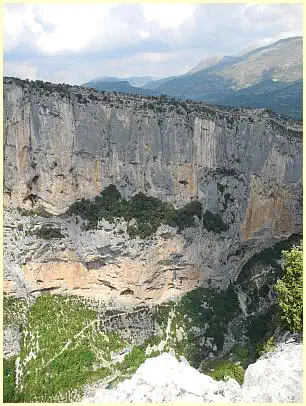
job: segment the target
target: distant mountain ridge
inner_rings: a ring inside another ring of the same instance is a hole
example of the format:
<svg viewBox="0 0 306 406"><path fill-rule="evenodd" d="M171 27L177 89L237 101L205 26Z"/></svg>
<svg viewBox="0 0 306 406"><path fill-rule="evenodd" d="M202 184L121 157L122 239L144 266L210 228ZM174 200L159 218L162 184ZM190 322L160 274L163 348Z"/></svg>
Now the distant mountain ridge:
<svg viewBox="0 0 306 406"><path fill-rule="evenodd" d="M303 69L302 62L302 37L292 37L283 39L272 44L254 49L248 52L239 54L235 56L213 56L202 60L192 69L184 75L152 80L138 87L132 85L128 78L123 82L120 78L118 81L100 80L87 82L84 86L93 87L99 90L119 91L137 94L156 95L163 94L182 99L188 99L223 105L242 106L271 109L280 114L298 119L302 118Z"/></svg>
<svg viewBox="0 0 306 406"><path fill-rule="evenodd" d="M116 80L117 78L106 77L108 78L102 80L96 79L96 81L91 81L84 84L81 86L88 88L93 88L97 90L107 91L111 91L124 93L137 94L149 96L156 96L160 95L160 91L153 89L147 89L140 87L132 86L129 81L125 80Z"/></svg>
<svg viewBox="0 0 306 406"><path fill-rule="evenodd" d="M153 80L155 80L158 78L151 76L133 76L124 78L107 76L103 76L94 79L87 82L85 83L88 84L94 82L130 82L128 83L132 86L139 87L144 87L145 84Z"/></svg>

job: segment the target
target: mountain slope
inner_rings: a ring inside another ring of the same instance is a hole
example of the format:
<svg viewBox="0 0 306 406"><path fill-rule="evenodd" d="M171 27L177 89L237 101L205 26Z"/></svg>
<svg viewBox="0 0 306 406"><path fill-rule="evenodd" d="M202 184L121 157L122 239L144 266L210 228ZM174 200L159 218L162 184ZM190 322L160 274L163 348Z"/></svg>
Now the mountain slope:
<svg viewBox="0 0 306 406"><path fill-rule="evenodd" d="M155 80L155 78L151 76L142 76L144 77L133 76L125 78L103 76L98 78L91 80L87 82L82 85L83 87L92 88L97 89L95 90L113 91L125 93L147 95L157 95L161 94L157 91L151 90L146 90L145 87L146 83L150 83L150 82Z"/></svg>
<svg viewBox="0 0 306 406"><path fill-rule="evenodd" d="M189 74L193 74L197 72L211 67L215 65L223 60L224 56L213 56L215 57L211 57L205 58L202 60L194 67L187 73Z"/></svg>
<svg viewBox="0 0 306 406"><path fill-rule="evenodd" d="M112 81L110 77L109 80L102 81L96 80L98 81L91 81L86 83L81 86L98 90L117 92L133 94L146 95L160 95L159 91L152 89L145 89L140 87L132 86L128 81L118 80Z"/></svg>
<svg viewBox="0 0 306 406"><path fill-rule="evenodd" d="M143 87L143 88L150 89L156 89L161 85L166 82L176 78L179 76L170 76L172 77L168 77L155 80L151 80L146 83Z"/></svg>
<svg viewBox="0 0 306 406"><path fill-rule="evenodd" d="M216 56L205 58L186 74L179 76L174 76L153 80L149 77L132 77L124 79L112 77L103 77L87 82L82 86L103 90L142 95L159 95L164 94L175 97L224 105L241 106L272 109L276 113L302 120L302 37L293 37L280 40L270 45L254 49L248 52L241 53L235 56Z"/></svg>
<svg viewBox="0 0 306 406"><path fill-rule="evenodd" d="M123 82L128 81L131 86L140 87L144 87L147 82L151 81L156 80L156 78L152 76L133 76L124 78L107 76L103 76L90 80L84 84L88 85L93 82Z"/></svg>
<svg viewBox="0 0 306 406"><path fill-rule="evenodd" d="M194 73L181 76L164 82L155 88L161 93L177 97L235 106L244 105L252 107L267 108L272 109L278 113L301 119L302 115L302 37L294 37L281 40L271 45L256 49L241 56L226 56L212 65L204 69L198 70L208 60L203 60L190 72Z"/></svg>

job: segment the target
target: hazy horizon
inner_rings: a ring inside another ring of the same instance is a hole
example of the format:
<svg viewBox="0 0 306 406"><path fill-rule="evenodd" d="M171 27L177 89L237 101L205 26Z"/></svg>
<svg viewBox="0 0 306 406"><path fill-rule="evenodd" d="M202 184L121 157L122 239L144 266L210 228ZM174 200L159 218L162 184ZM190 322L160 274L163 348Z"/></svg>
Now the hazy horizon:
<svg viewBox="0 0 306 406"><path fill-rule="evenodd" d="M151 76L159 78L186 73L202 60L213 56L234 55L246 50L270 44L284 38L302 35L302 4L261 5L263 4L113 4L5 4L4 9L4 75L32 79L80 84L101 76L112 76L124 78L132 76Z"/></svg>

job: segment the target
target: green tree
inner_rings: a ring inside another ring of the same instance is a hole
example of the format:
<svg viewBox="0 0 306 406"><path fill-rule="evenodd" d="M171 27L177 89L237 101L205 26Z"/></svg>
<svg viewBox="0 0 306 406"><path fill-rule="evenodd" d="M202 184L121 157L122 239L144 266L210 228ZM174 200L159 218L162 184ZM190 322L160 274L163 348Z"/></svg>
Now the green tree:
<svg viewBox="0 0 306 406"><path fill-rule="evenodd" d="M282 251L282 255L285 260L285 273L282 279L281 279L276 283L275 288L278 295L278 300L281 312L280 316L283 327L292 332L302 332L303 326L302 327L303 315L303 278L302 249L302 242L301 245L294 247L290 250L286 251Z"/></svg>

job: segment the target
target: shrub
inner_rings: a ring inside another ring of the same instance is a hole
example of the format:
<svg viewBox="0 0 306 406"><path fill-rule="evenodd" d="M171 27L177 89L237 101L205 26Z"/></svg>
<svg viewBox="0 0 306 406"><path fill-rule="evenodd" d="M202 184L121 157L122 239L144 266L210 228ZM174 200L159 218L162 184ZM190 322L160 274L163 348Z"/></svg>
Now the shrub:
<svg viewBox="0 0 306 406"><path fill-rule="evenodd" d="M175 349L176 352L184 355L193 367L198 368L201 360L205 359L212 350L202 340L203 336L199 333L198 329L193 330L194 325L201 329L205 330L205 337L210 337L217 348L212 351L222 350L227 332L229 322L239 311L239 302L234 288L230 285L226 290L220 291L210 288L197 288L184 295L175 307L175 317L172 322L175 331L181 325L186 333L185 338L179 342L176 340L168 342L168 345ZM171 306L163 307L158 308L158 314L155 315L157 323L161 326L166 329Z"/></svg>
<svg viewBox="0 0 306 406"><path fill-rule="evenodd" d="M190 227L194 225L194 217L191 215L186 214L183 210L179 210L171 216L168 221L168 224L175 227L176 226L181 230L185 228Z"/></svg>
<svg viewBox="0 0 306 406"><path fill-rule="evenodd" d="M262 356L262 355L275 350L276 346L275 340L273 336L271 337L263 343L257 345L257 352L258 356Z"/></svg>
<svg viewBox="0 0 306 406"><path fill-rule="evenodd" d="M203 218L203 227L207 229L208 231L212 231L218 233L228 230L228 226L224 223L222 218L220 214L218 213L212 213L211 211L207 210L205 211Z"/></svg>
<svg viewBox="0 0 306 406"><path fill-rule="evenodd" d="M187 215L193 216L195 215L200 219L202 218L203 212L203 208L201 203L197 200L194 200L184 206L182 210L183 213Z"/></svg>
<svg viewBox="0 0 306 406"><path fill-rule="evenodd" d="M302 243L301 245L294 247L290 250L282 252L282 255L285 260L285 273L282 279L278 280L275 286L276 291L278 295L278 301L281 313L280 316L283 327L292 332L302 332L303 328L302 324L303 320L303 275L302 252Z"/></svg>
<svg viewBox="0 0 306 406"><path fill-rule="evenodd" d="M121 195L119 191L117 190L115 185L111 184L109 184L100 194L102 198L109 202L113 202L118 201L121 197Z"/></svg>
<svg viewBox="0 0 306 406"><path fill-rule="evenodd" d="M59 228L56 228L45 225L42 226L42 227L31 232L29 234L38 236L39 237L44 239L63 238L65 237L61 232Z"/></svg>
<svg viewBox="0 0 306 406"><path fill-rule="evenodd" d="M38 206L38 207L34 209L28 210L21 208L17 208L17 209L23 217L24 216L39 216L48 218L52 217L52 214L47 212L44 208L45 207Z"/></svg>
<svg viewBox="0 0 306 406"><path fill-rule="evenodd" d="M138 230L135 226L131 226L131 225L127 227L127 233L128 233L130 238L135 239L138 234Z"/></svg>
<svg viewBox="0 0 306 406"><path fill-rule="evenodd" d="M235 344L231 349L228 355L226 358L234 362L235 362L239 361L241 365L245 370L249 364L255 362L258 357L256 353L256 348L249 343L248 342L247 346L240 344Z"/></svg>
<svg viewBox="0 0 306 406"><path fill-rule="evenodd" d="M255 348L257 344L262 343L270 336L274 334L276 330L280 323L279 316L279 308L277 304L273 304L265 313L259 313L252 315L247 318L247 336L249 337L251 345Z"/></svg>
<svg viewBox="0 0 306 406"><path fill-rule="evenodd" d="M29 307L26 300L23 298L16 298L12 296L5 296L3 299L3 325L6 326L12 325L15 326L20 326L24 324L26 320Z"/></svg>
<svg viewBox="0 0 306 406"><path fill-rule="evenodd" d="M211 377L216 380L223 380L227 377L231 377L241 384L243 383L245 371L243 367L229 360L222 359L218 359L207 363L205 368L203 372Z"/></svg>
<svg viewBox="0 0 306 406"><path fill-rule="evenodd" d="M124 361L123 367L129 371L129 372L133 372L137 370L140 366L140 365L144 363L146 358L144 351L141 347L137 346L136 346L134 347L133 347L132 351L125 356Z"/></svg>
<svg viewBox="0 0 306 406"><path fill-rule="evenodd" d="M202 218L203 212L203 208L201 202L197 201L192 201L184 206L183 208L175 211L169 219L168 222L169 225L176 226L181 230L187 227L191 227L195 225L194 218L194 216L196 216L200 219Z"/></svg>

